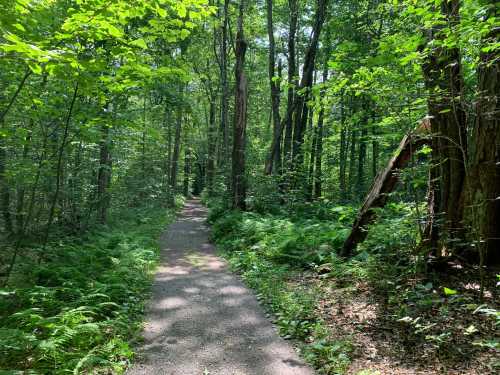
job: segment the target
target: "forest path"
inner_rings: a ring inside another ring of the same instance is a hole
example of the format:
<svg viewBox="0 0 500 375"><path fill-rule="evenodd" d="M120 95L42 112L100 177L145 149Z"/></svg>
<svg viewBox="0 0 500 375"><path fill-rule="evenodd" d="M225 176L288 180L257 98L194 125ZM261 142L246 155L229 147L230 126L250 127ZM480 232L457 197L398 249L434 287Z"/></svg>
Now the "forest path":
<svg viewBox="0 0 500 375"><path fill-rule="evenodd" d="M229 272L226 263L215 255L215 249L208 241L209 229L205 224L207 211L197 200L187 202L180 216L161 237L161 263L154 282L152 299L148 305L144 334L145 341L140 350L140 360L126 374L183 375L313 375L313 371L300 360L292 347L278 335L275 328L266 317L255 296L237 277Z"/></svg>

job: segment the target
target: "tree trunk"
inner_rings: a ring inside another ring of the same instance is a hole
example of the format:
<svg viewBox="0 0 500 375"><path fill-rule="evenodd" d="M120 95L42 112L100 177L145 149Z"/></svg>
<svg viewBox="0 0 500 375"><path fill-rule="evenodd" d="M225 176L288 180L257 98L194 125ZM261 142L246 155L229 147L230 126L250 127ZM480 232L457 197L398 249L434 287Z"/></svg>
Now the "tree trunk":
<svg viewBox="0 0 500 375"><path fill-rule="evenodd" d="M340 110L341 111L340 116L341 116L340 121L341 125L340 136L339 175L339 187L341 199L344 203L347 199L346 173L348 150L348 139L347 128L345 122L345 111L344 94L342 91L341 95Z"/></svg>
<svg viewBox="0 0 500 375"><path fill-rule="evenodd" d="M372 113L372 125L371 123L372 131L372 178L375 179L377 175L378 169L379 146L379 142L377 138L378 136L377 125L375 121L375 113Z"/></svg>
<svg viewBox="0 0 500 375"><path fill-rule="evenodd" d="M99 164L97 179L97 209L98 219L101 224L107 223L107 212L109 205L109 197L108 193L111 171L110 142L110 130L108 124L103 124L101 127L101 132Z"/></svg>
<svg viewBox="0 0 500 375"><path fill-rule="evenodd" d="M316 133L316 156L315 160L314 181L314 198L317 199L321 197L322 193L322 163L323 141L323 133L325 112L325 108L322 99L325 93L324 87L321 92L320 99L320 111L318 115L318 121ZM328 55L325 60L323 71L322 83L326 84L328 77Z"/></svg>
<svg viewBox="0 0 500 375"><path fill-rule="evenodd" d="M6 146L4 138L0 136L0 210L2 211L2 215L4 223L4 229L7 234L11 234L13 230L12 220L10 210L10 192L8 184L6 180L6 171L7 157Z"/></svg>
<svg viewBox="0 0 500 375"><path fill-rule="evenodd" d="M302 77L299 88L304 93L301 95L296 95L294 105L295 114L293 128L292 161L292 169L297 174L302 167L303 159L302 147L304 140L304 133L307 123L307 115L308 113L306 103L309 96L309 92L313 82L313 76L315 65L315 58L317 53L320 35L326 16L326 0L317 0L317 5L314 24L312 31L312 38L306 52L303 65Z"/></svg>
<svg viewBox="0 0 500 375"><path fill-rule="evenodd" d="M357 196L361 197L366 193L365 188L366 181L365 174L365 166L367 154L367 139L368 133L366 117L366 109L363 105L363 115L360 126L361 127L359 140L358 155L358 165L357 176L356 189Z"/></svg>
<svg viewBox="0 0 500 375"><path fill-rule="evenodd" d="M207 157L206 178L207 191L209 196L213 196L214 179L215 175L216 141L216 117L216 106L215 97L210 97L209 110L208 137Z"/></svg>
<svg viewBox="0 0 500 375"><path fill-rule="evenodd" d="M221 97L221 107L220 128L222 141L220 145L218 165L225 171L225 166L229 156L229 135L228 122L229 100L228 71L227 63L228 51L227 52L228 39L229 4L231 0L224 0L223 13L223 20L220 51L221 66L220 67Z"/></svg>
<svg viewBox="0 0 500 375"><path fill-rule="evenodd" d="M183 110L179 107L177 111L176 127L175 132L173 151L172 155L171 164L170 187L170 191L169 204L174 207L175 201L175 195L177 191L178 164L180 153L181 133Z"/></svg>
<svg viewBox="0 0 500 375"><path fill-rule="evenodd" d="M243 22L244 8L244 0L240 0L235 55L236 60L235 73L235 108L232 161L232 202L233 208L237 208L242 210L246 210L246 204L245 157L246 127L247 117L247 82L244 70L245 58L247 44L244 38Z"/></svg>
<svg viewBox="0 0 500 375"><path fill-rule="evenodd" d="M465 113L462 106L463 81L459 49L455 47L449 48L439 45L430 51L422 66L426 86L429 92L428 109L433 137L432 143L431 192L433 199L431 211L436 212L436 218L429 221L431 228L426 229L426 233L432 238L439 239L439 243L431 243L431 247L438 248L439 252L454 247L454 243L463 238L463 215L464 203L462 197L465 175L465 158L467 151ZM453 27L459 23L459 0L441 2L441 11L450 26ZM428 31L428 42L434 40L441 40L445 37L442 26L437 26Z"/></svg>
<svg viewBox="0 0 500 375"><path fill-rule="evenodd" d="M190 194L190 188L189 190L190 185L191 165L191 152L190 148L186 146L184 152L185 155L184 160L184 170L183 191L183 195L187 198L189 198Z"/></svg>
<svg viewBox="0 0 500 375"><path fill-rule="evenodd" d="M296 79L297 71L296 63L295 40L297 30L298 16L298 7L297 0L288 0L289 8L289 28L287 45L288 51L288 79L287 102L287 109L286 120L285 135L283 144L284 154L284 159L287 169L291 168L292 149L293 127L293 108L295 97L295 88L297 85Z"/></svg>
<svg viewBox="0 0 500 375"><path fill-rule="evenodd" d="M477 243L480 259L484 264L495 265L500 264L500 101L498 96L500 92L500 54L498 49L481 53L478 68L478 94L476 104L476 117L472 137L474 146L471 152L470 165L465 193L466 206L466 216L471 221L467 223L471 226L469 236L471 240ZM483 46L497 42L500 36L500 30L497 26L483 39ZM498 16L498 11L495 7L496 1L489 0L490 6L488 17Z"/></svg>
<svg viewBox="0 0 500 375"><path fill-rule="evenodd" d="M351 125L350 134L349 169L348 174L348 178L347 195L349 199L353 199L353 188L355 184L355 177L356 155L357 132L353 125Z"/></svg>
<svg viewBox="0 0 500 375"><path fill-rule="evenodd" d="M267 27L269 42L269 48L268 69L270 86L271 104L273 124L273 140L266 167L266 173L269 174L273 171L278 174L282 171L281 160L281 147L282 128L280 122L280 94L279 83L276 82L275 71L275 61L276 57L275 46L273 22L273 15L272 0L267 0Z"/></svg>

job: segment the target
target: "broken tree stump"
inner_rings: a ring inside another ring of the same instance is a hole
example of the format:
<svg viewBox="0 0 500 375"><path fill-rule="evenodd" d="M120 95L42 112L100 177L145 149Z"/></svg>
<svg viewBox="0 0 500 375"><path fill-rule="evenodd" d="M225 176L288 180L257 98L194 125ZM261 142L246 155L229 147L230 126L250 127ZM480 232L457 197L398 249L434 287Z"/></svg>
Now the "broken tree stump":
<svg viewBox="0 0 500 375"><path fill-rule="evenodd" d="M399 171L406 167L413 154L426 144L427 144L429 139L427 135L430 129L430 123L428 119L424 119L416 130L404 136L395 154L389 161L387 165L383 171L377 175L368 194L367 195L363 204L359 211L350 233L343 246L340 255L346 257L351 257L358 244L364 241L368 233L367 226L374 222L376 218L376 214L375 209L384 207L388 199L389 194L393 191L399 179Z"/></svg>

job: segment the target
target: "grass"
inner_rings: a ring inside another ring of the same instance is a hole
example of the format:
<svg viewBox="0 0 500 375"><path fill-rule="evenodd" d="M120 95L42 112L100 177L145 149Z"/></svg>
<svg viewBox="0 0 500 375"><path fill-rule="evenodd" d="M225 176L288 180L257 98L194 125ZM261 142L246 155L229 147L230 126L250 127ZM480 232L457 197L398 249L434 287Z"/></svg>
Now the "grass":
<svg viewBox="0 0 500 375"><path fill-rule="evenodd" d="M36 253L37 249L26 249L9 287L0 290L0 373L5 374L31 373L36 374L122 373L134 356L131 344L140 330L144 307L159 254L157 239L160 232L173 217L173 212L160 208L120 212L109 224L79 238L67 238L51 243L43 249L45 262L38 264L29 255L30 251Z"/></svg>

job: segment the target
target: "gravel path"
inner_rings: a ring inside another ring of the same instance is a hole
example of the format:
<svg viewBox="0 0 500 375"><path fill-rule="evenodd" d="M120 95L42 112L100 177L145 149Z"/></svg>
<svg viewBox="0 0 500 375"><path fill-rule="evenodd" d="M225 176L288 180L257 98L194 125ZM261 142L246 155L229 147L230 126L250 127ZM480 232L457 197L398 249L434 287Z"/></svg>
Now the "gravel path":
<svg viewBox="0 0 500 375"><path fill-rule="evenodd" d="M147 311L147 321L144 332L145 342L140 351L139 362L126 373L130 375L147 374L190 375L312 375L313 371L300 360L292 347L278 335L275 328L269 321L252 292L244 286L238 278L229 272L225 262L214 254L214 248L208 241L209 230L205 224L206 210L198 201L188 201L178 220L170 226L161 239L162 259L153 287L153 296Z"/></svg>

